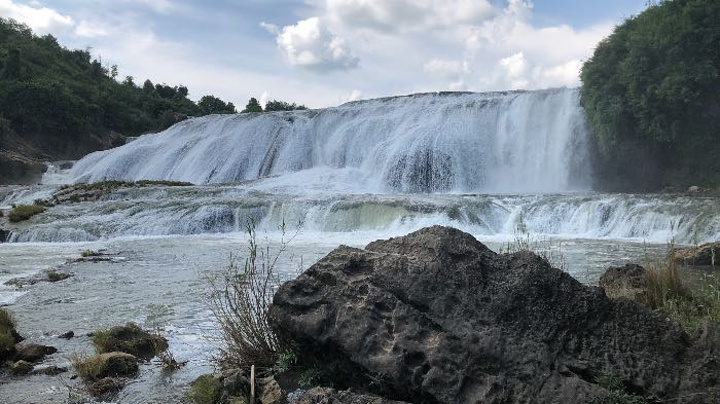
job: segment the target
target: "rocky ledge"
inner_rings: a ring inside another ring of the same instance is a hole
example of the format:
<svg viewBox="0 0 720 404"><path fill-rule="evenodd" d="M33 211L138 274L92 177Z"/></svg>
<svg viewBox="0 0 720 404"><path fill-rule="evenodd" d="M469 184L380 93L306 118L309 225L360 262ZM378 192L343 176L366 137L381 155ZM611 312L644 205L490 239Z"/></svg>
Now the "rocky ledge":
<svg viewBox="0 0 720 404"><path fill-rule="evenodd" d="M360 392L372 391L386 399L422 403L550 403L610 402L621 393L648 402L659 400L681 403L720 403L720 327L711 323L691 337L668 319L626 299L610 300L600 288L585 286L532 253L496 254L465 232L436 225L399 238L373 242L364 249L341 246L277 291L269 314L273 330L297 352L301 362L316 364L332 387ZM317 397L312 402L326 402Z"/></svg>

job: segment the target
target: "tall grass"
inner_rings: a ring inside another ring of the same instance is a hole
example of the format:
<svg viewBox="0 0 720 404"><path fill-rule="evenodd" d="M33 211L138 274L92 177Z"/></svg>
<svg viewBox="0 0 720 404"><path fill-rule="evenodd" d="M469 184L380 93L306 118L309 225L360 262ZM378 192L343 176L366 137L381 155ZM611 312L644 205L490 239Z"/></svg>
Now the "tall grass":
<svg viewBox="0 0 720 404"><path fill-rule="evenodd" d="M699 287L691 288L683 281L681 272L685 268L675 261L675 246L671 240L666 258L662 261L648 261L644 278L646 292L641 296L641 302L649 308L663 313L678 323L687 331L692 331L698 328L701 324L711 321L720 321L720 281L716 274L704 277Z"/></svg>
<svg viewBox="0 0 720 404"><path fill-rule="evenodd" d="M274 294L281 284L281 279L277 270L278 261L298 232L287 239L284 222L281 227L282 237L278 250L271 254L270 248L258 248L256 230L254 222L249 222L246 228L249 240L248 256L240 266L237 259L233 257L225 271L221 276L211 281L210 301L212 310L221 327L223 345L219 359L221 368L245 368L253 364L260 368L269 369L276 363L280 354L286 349L270 327L268 319L268 313Z"/></svg>
<svg viewBox="0 0 720 404"><path fill-rule="evenodd" d="M534 253L547 261L554 267L566 272L569 267L562 242L553 240L549 238L541 238L531 235L527 229L522 214L520 214L515 228L512 240L508 242L501 248L499 252L509 254L522 251L530 251Z"/></svg>

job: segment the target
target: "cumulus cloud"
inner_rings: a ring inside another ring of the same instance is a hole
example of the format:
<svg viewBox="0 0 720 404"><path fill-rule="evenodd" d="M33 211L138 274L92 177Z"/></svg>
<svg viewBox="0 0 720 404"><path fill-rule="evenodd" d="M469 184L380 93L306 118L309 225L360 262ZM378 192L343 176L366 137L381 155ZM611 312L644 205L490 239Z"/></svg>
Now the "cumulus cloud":
<svg viewBox="0 0 720 404"><path fill-rule="evenodd" d="M469 71L467 63L459 61L453 61L438 59L432 59L424 65L425 71L432 73L437 74L448 77L453 77Z"/></svg>
<svg viewBox="0 0 720 404"><path fill-rule="evenodd" d="M93 38L102 37L110 35L110 32L101 24L89 21L84 20L77 24L75 29L75 33L78 37L87 38Z"/></svg>
<svg viewBox="0 0 720 404"><path fill-rule="evenodd" d="M355 57L347 47L343 39L335 35L327 28L317 16L300 21L294 25L286 26L276 36L277 45L285 54L291 65L305 67L321 71L344 70L355 68L359 66L359 58ZM266 23L266 29L273 27Z"/></svg>
<svg viewBox="0 0 720 404"><path fill-rule="evenodd" d="M466 24L475 24L491 17L495 11L492 5L486 0L396 0L392 1L384 0L325 0L318 2L326 11L329 18L338 23L349 26L372 29L390 32L418 32L434 28L449 27Z"/></svg>
<svg viewBox="0 0 720 404"><path fill-rule="evenodd" d="M577 30L567 25L537 27L532 24L532 3L524 0L510 0L504 9L498 11L495 17L473 27L468 27L458 35L464 38L463 60L468 65L475 66L476 75L472 78L472 72L463 76L463 80L472 83L480 90L527 89L567 86L575 86L579 84L579 73L583 60L591 55L596 44L612 31L612 24L601 24Z"/></svg>
<svg viewBox="0 0 720 404"><path fill-rule="evenodd" d="M7 18L11 18L19 22L25 23L37 33L41 35L51 33L55 34L64 32L72 28L75 24L73 20L70 16L63 15L53 9L41 5L37 3L30 5L16 3L11 0L0 0L0 15Z"/></svg>

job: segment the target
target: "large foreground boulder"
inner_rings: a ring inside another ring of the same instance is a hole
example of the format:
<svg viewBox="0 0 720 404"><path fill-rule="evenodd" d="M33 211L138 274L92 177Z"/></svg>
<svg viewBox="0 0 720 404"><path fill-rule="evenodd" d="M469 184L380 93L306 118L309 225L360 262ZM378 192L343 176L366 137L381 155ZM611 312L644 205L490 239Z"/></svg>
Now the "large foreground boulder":
<svg viewBox="0 0 720 404"><path fill-rule="evenodd" d="M497 255L465 232L436 225L402 237L373 242L364 249L341 246L277 291L270 312L271 324L278 335L292 345L304 363L316 363L336 388L367 389L371 380L382 379L384 397L418 403L580 403L608 395L606 379L618 380L627 393L691 403L718 402L718 351L698 347L677 325L631 301L609 299L600 288L584 286L531 252Z"/></svg>

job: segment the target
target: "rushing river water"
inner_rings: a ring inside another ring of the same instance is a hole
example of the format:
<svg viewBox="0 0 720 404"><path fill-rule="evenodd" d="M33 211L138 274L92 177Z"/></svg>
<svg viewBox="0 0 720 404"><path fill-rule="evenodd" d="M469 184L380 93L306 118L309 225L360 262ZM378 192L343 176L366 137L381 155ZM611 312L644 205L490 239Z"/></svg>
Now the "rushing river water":
<svg viewBox="0 0 720 404"><path fill-rule="evenodd" d="M92 351L88 332L131 321L164 333L177 360L189 362L180 371L164 372L157 361L144 364L140 376L119 394L118 403L180 403L185 386L198 375L212 371L212 355L217 353L218 328L208 306L208 279L224 271L233 255L243 256L249 244L244 229L249 219L257 223L259 244L277 250L282 234L277 228L285 222L290 233L301 229L277 267L284 277L292 277L341 244L361 247L373 240L402 235L429 225L453 226L470 233L496 251L507 250L519 239L530 242L582 283L594 285L607 266L663 257L669 243L696 244L720 239L720 201L716 198L682 195L603 194L590 192L586 130L577 90L559 90L479 94L428 94L351 103L327 110L203 117L185 121L162 133L144 136L122 147L88 155L71 168L50 167L42 185L0 187L0 210L7 212L13 204L30 204L38 199L51 200L61 185L81 181L154 179L194 182L195 186L122 187L68 199L23 222L13 224L0 217L0 229L10 231L9 243L0 244L0 283L57 268L74 276L56 283L41 282L21 287L0 285L0 302L16 314L20 333L33 342L55 346L60 350L40 365L68 366L70 355ZM0 403L62 403L80 386L65 373L59 375L0 378ZM100 262L72 262L86 249L105 251L112 260ZM67 341L56 336L72 329L78 337Z"/></svg>

